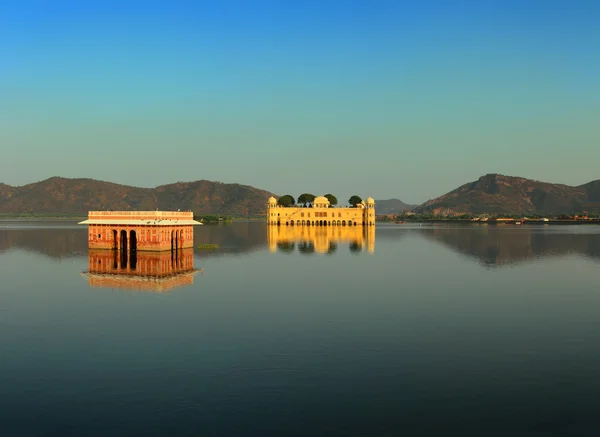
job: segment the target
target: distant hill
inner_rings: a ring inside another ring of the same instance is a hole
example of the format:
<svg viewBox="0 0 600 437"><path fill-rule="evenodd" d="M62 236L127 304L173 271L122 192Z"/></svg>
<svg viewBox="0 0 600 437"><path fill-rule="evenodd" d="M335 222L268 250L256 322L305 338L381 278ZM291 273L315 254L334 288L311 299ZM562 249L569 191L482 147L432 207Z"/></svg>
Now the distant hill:
<svg viewBox="0 0 600 437"><path fill-rule="evenodd" d="M141 188L90 179L73 179L53 177L46 180L18 187L0 184L0 213L54 214L85 216L89 210L190 210L199 215L218 214L234 216L264 216L266 200L273 194L250 186L237 184L228 184L203 180L192 182L182 182L151 188Z"/></svg>
<svg viewBox="0 0 600 437"><path fill-rule="evenodd" d="M379 215L395 214L399 214L406 211L410 211L417 206L415 205L410 205L405 203L398 199L389 199L385 200L376 200L376 213Z"/></svg>
<svg viewBox="0 0 600 437"><path fill-rule="evenodd" d="M435 199L427 201L413 210L418 213L429 213L445 215L478 214L488 214L555 215L580 213L585 210L591 213L600 213L600 180L595 181L576 187L559 184L546 183L519 177L514 177L497 174L488 174L473 182L467 183L448 193Z"/></svg>

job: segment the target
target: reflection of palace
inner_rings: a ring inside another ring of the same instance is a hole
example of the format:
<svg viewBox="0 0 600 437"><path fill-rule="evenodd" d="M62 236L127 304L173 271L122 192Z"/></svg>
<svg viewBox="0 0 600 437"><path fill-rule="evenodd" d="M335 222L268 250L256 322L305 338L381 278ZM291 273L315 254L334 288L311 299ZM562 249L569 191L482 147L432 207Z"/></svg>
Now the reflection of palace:
<svg viewBox="0 0 600 437"><path fill-rule="evenodd" d="M274 252L278 250L286 252L293 251L297 242L299 251L303 253L331 253L337 249L337 244L341 243L349 245L352 252L361 252L366 249L369 253L373 253L375 246L375 226L329 227L305 226L267 226L267 234L270 251Z"/></svg>
<svg viewBox="0 0 600 437"><path fill-rule="evenodd" d="M193 284L195 275L199 272L194 266L194 257L193 248L176 251L160 252L134 252L121 251L89 250L88 255L88 271L82 274L88 278L89 287L118 288L143 291L154 291L159 292L166 291L179 287Z"/></svg>

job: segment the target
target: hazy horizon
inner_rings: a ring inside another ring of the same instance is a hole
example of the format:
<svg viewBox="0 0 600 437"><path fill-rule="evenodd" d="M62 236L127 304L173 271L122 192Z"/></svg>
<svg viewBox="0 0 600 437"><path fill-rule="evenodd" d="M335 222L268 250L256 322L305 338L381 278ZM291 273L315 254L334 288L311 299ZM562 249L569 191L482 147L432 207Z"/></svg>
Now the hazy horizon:
<svg viewBox="0 0 600 437"><path fill-rule="evenodd" d="M164 185L168 185L180 183L192 183L203 179L191 180L183 180L168 182L164 184L149 186L126 184L121 184L115 181L91 178L87 177L76 177L70 178L63 176L55 175L36 181L29 182L21 185L6 184L15 187L19 187L40 182L57 177L57 178L76 179L92 179L101 182L114 183L127 186L132 186L138 188L152 189ZM378 201L393 200L400 200L406 204L415 205L420 205L432 199L426 199L415 202L409 202L402 198L398 197L383 197L376 194L368 193L363 193L358 191L351 194L341 194L333 192L330 193L336 196L340 205L346 204L351 195L357 194L365 199L370 196ZM309 191L303 190L297 190L290 192L279 192L260 187L253 186L253 188L269 191L279 196L291 194L296 200L300 194ZM449 188L445 191L434 197L435 198L445 194L463 185L475 182L473 181L466 181L455 187ZM240 182L214 181L208 181L219 183L229 184L250 185ZM560 184L560 182L538 180L538 182ZM525 177L518 175L503 175L510 177ZM571 186L579 186L595 180L591 180L580 184ZM326 194L328 193L314 192L317 196ZM0 180L0 184L7 183Z"/></svg>
<svg viewBox="0 0 600 437"><path fill-rule="evenodd" d="M0 81L1 182L17 187L56 176L75 178L85 177L133 186L148 187L201 179L248 185L280 194L334 192L341 201L354 193L379 199L396 198L413 205L427 201L490 172L576 186L599 178L596 163L600 157L596 142L600 135L598 88L600 35L597 31L600 3L551 1L437 2L217 2L211 3L134 1L123 3L7 1L0 4L0 50L3 54Z"/></svg>

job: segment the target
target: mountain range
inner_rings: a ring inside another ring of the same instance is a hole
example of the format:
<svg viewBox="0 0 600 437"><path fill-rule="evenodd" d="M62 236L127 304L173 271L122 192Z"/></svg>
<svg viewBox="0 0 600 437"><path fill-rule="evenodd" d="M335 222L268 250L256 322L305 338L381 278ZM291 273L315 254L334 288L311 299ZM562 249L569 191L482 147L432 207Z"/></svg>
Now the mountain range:
<svg viewBox="0 0 600 437"><path fill-rule="evenodd" d="M71 179L59 177L53 177L42 181L17 187L0 184L0 213L11 214L52 214L85 216L89 210L191 210L197 215L215 214L237 216L264 216L265 202L273 193L246 185L221 183L203 180L192 182L182 182L150 188L142 188L89 179Z"/></svg>
<svg viewBox="0 0 600 437"><path fill-rule="evenodd" d="M434 199L428 201L414 209L414 213L429 213L437 215L455 216L465 214L492 214L549 215L574 214L583 212L594 213L600 212L600 180L596 180L580 186L571 186L537 181L520 177L515 177L496 174L488 174L472 182L465 184L450 192Z"/></svg>
<svg viewBox="0 0 600 437"><path fill-rule="evenodd" d="M217 214L222 215L256 217L265 215L265 202L273 193L250 186L201 180L192 182L181 182L150 188L142 188L89 179L71 179L59 177L53 177L43 181L16 187L0 183L0 214L48 214L85 216L89 210L191 210L197 215ZM463 185L448 193L417 206L406 204L398 199L376 200L377 215L394 214L412 210L416 213L455 216L465 214L487 214L554 215L582 213L600 213L600 179L578 186L568 186L497 174L489 174Z"/></svg>
<svg viewBox="0 0 600 437"><path fill-rule="evenodd" d="M376 200L376 211L378 215L397 214L404 212L413 210L418 205L413 205L407 204L398 199L388 199L386 200Z"/></svg>

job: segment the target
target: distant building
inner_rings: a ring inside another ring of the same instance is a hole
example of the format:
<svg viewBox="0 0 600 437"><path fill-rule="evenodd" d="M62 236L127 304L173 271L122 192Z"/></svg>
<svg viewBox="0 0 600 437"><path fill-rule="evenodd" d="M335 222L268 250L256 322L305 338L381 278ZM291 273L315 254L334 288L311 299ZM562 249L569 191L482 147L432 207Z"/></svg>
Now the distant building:
<svg viewBox="0 0 600 437"><path fill-rule="evenodd" d="M297 226L375 226L375 202L373 198L369 197L366 202L362 202L356 207L350 207L332 208L328 199L322 196L317 196L310 207L289 207L279 206L275 197L270 197L267 204L267 224L272 225Z"/></svg>
<svg viewBox="0 0 600 437"><path fill-rule="evenodd" d="M193 247L193 226L203 224L193 219L193 212L167 211L89 211L88 219L79 223L88 225L88 245L90 249L113 249L137 251L152 251L175 250Z"/></svg>

